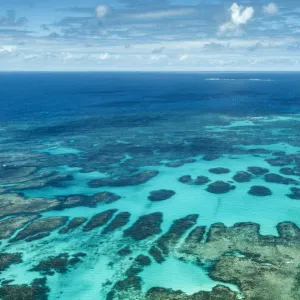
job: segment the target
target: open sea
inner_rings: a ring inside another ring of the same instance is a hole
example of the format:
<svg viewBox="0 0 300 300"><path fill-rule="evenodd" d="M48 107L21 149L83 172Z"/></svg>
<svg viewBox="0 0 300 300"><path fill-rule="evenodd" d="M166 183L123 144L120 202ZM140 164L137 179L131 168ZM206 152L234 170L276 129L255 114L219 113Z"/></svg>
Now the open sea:
<svg viewBox="0 0 300 300"><path fill-rule="evenodd" d="M300 271L300 73L70 73L2 72L0 79L0 299L9 300L165 300L300 300Z"/></svg>

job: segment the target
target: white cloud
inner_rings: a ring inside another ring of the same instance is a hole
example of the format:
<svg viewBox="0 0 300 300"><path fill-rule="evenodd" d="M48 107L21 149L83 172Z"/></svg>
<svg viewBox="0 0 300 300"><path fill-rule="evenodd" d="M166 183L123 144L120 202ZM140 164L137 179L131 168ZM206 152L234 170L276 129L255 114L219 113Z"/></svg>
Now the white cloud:
<svg viewBox="0 0 300 300"><path fill-rule="evenodd" d="M254 14L254 10L253 7L244 7L241 5L236 4L238 3L233 3L229 11L231 14L231 20L228 22L220 26L220 31L221 33L225 33L230 32L236 35L240 35L240 27L241 25L245 25L250 21Z"/></svg>
<svg viewBox="0 0 300 300"><path fill-rule="evenodd" d="M8 53L6 54L10 53L15 52L17 48L16 46L8 45L3 45L5 46L0 46L0 53Z"/></svg>
<svg viewBox="0 0 300 300"><path fill-rule="evenodd" d="M62 52L61 55L61 59L65 61L67 61L73 59L74 56L72 56L74 55L68 52Z"/></svg>
<svg viewBox="0 0 300 300"><path fill-rule="evenodd" d="M98 18L102 19L106 17L111 11L111 8L107 5L98 5L96 8L96 14Z"/></svg>
<svg viewBox="0 0 300 300"><path fill-rule="evenodd" d="M39 55L35 54L24 54L23 57L24 60L27 61L37 59L39 58Z"/></svg>
<svg viewBox="0 0 300 300"><path fill-rule="evenodd" d="M99 60L105 60L109 59L110 55L106 52L104 53L102 53L96 56L96 59Z"/></svg>
<svg viewBox="0 0 300 300"><path fill-rule="evenodd" d="M188 59L188 55L183 55L179 57L179 59L180 61L184 61Z"/></svg>
<svg viewBox="0 0 300 300"><path fill-rule="evenodd" d="M178 8L180 9L175 9L161 10L146 12L129 15L129 17L130 17L134 19L156 19L172 17L176 17L180 16L189 15L195 13L195 9L189 8Z"/></svg>
<svg viewBox="0 0 300 300"><path fill-rule="evenodd" d="M246 24L252 17L254 13L254 9L252 7L248 7L244 8L243 6L240 6L236 3L234 3L229 10L231 12L231 16L233 24L237 25Z"/></svg>
<svg viewBox="0 0 300 300"><path fill-rule="evenodd" d="M269 3L268 5L264 6L263 5L263 10L265 13L273 15L278 13L279 11L279 10L278 6L274 3Z"/></svg>
<svg viewBox="0 0 300 300"><path fill-rule="evenodd" d="M151 60L158 61L166 59L168 57L165 55L151 55L150 58Z"/></svg>

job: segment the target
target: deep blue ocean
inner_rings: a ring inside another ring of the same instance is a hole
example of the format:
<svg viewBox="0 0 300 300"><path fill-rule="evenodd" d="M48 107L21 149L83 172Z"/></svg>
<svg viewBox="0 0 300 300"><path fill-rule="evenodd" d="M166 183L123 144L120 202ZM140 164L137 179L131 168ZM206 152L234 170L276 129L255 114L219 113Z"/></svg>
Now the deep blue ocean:
<svg viewBox="0 0 300 300"><path fill-rule="evenodd" d="M292 113L299 112L300 102L300 73L41 73L29 72L13 73L0 73L0 104L1 108L0 120L7 120L30 119L50 117L61 115L90 115L101 114L150 113L156 111L171 111L196 110L200 113L220 113L240 116L249 115L255 116L277 113Z"/></svg>

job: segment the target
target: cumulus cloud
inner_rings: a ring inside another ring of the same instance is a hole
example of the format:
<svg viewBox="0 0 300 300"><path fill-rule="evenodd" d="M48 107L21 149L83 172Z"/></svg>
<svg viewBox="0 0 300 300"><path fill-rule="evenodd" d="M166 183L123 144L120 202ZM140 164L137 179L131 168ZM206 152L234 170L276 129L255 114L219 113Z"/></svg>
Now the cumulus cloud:
<svg viewBox="0 0 300 300"><path fill-rule="evenodd" d="M157 19L174 17L178 17L188 15L195 13L195 9L191 8L178 8L174 9L159 10L144 12L130 15L128 16L134 19Z"/></svg>
<svg viewBox="0 0 300 300"><path fill-rule="evenodd" d="M222 33L226 33L230 32L235 34L239 34L240 32L240 28L242 25L246 25L252 18L254 14L254 10L253 7L245 7L234 2L229 10L229 11L231 15L231 20L228 22L220 26L220 32Z"/></svg>
<svg viewBox="0 0 300 300"><path fill-rule="evenodd" d="M157 54L159 55L152 55L151 54L150 59L154 61L158 61L163 60L167 58L167 55Z"/></svg>
<svg viewBox="0 0 300 300"><path fill-rule="evenodd" d="M98 5L96 8L96 14L99 19L102 19L106 17L111 11L111 7L107 5Z"/></svg>
<svg viewBox="0 0 300 300"><path fill-rule="evenodd" d="M188 55L181 55L179 58L180 61L184 61L188 59Z"/></svg>
<svg viewBox="0 0 300 300"><path fill-rule="evenodd" d="M24 56L23 54L23 59L26 61L34 60L39 58L39 55L35 54L25 54Z"/></svg>
<svg viewBox="0 0 300 300"><path fill-rule="evenodd" d="M270 2L272 3L267 4L269 5L263 6L263 11L268 14L273 15L277 14L279 10L278 6L274 3Z"/></svg>
<svg viewBox="0 0 300 300"><path fill-rule="evenodd" d="M0 53L4 54L2 53L4 53L8 54L16 51L17 47L12 45L3 45L5 46L0 46Z"/></svg>
<svg viewBox="0 0 300 300"><path fill-rule="evenodd" d="M102 53L96 56L96 59L99 60L105 60L109 59L110 56L109 53L105 52L106 53Z"/></svg>

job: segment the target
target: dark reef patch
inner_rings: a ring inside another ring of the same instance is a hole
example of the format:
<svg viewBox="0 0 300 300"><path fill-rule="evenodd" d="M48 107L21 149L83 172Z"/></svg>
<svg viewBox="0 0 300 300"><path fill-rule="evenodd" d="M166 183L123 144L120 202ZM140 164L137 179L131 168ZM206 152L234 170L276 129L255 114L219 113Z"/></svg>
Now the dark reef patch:
<svg viewBox="0 0 300 300"><path fill-rule="evenodd" d="M68 220L68 217L50 217L41 219L38 220L33 222L26 227L17 234L11 241L12 242L22 240L35 235L40 234L44 237L43 234L47 234L47 236L53 231L62 226L65 225Z"/></svg>
<svg viewBox="0 0 300 300"><path fill-rule="evenodd" d="M291 188L290 189L292 193L287 195L289 198L296 200L300 200L300 188L293 187Z"/></svg>
<svg viewBox="0 0 300 300"><path fill-rule="evenodd" d="M42 278L40 279L36 279L30 284L32 285L9 285L11 284L3 285L0 289L0 298L3 300L47 300L48 298L48 294L50 290L46 285L46 278Z"/></svg>
<svg viewBox="0 0 300 300"><path fill-rule="evenodd" d="M249 168L248 166L248 172L249 172L257 176L263 175L269 172L270 171L266 168L254 166L250 166Z"/></svg>
<svg viewBox="0 0 300 300"><path fill-rule="evenodd" d="M127 256L131 254L132 252L132 251L129 246L127 246L123 248L118 251L117 254L120 256Z"/></svg>
<svg viewBox="0 0 300 300"><path fill-rule="evenodd" d="M140 256L136 257L135 262L139 265L145 267L143 266L147 266L151 265L151 258L150 260L149 256L143 255L138 255Z"/></svg>
<svg viewBox="0 0 300 300"><path fill-rule="evenodd" d="M204 185L211 181L208 177L204 176L199 176L195 178L197 179L191 179L193 178L189 175L184 175L178 179L179 181L179 182L192 185Z"/></svg>
<svg viewBox="0 0 300 300"><path fill-rule="evenodd" d="M16 231L20 229L27 224L32 221L38 218L40 216L38 215L31 215L27 216L19 216L6 219L2 221L0 221L0 239L6 239L12 237L12 236Z"/></svg>
<svg viewBox="0 0 300 300"><path fill-rule="evenodd" d="M280 156L284 156L287 154L283 151L276 151L272 153L272 156L278 156L276 157Z"/></svg>
<svg viewBox="0 0 300 300"><path fill-rule="evenodd" d="M88 231L95 229L95 228L104 226L113 216L117 211L116 209L111 209L97 214L92 217L85 226L84 225L83 231L87 232Z"/></svg>
<svg viewBox="0 0 300 300"><path fill-rule="evenodd" d="M206 161L211 161L219 159L221 156L216 154L208 154L204 155L202 159Z"/></svg>
<svg viewBox="0 0 300 300"><path fill-rule="evenodd" d="M120 292L120 291L135 290L141 290L142 283L142 279L140 277L136 276L130 276L128 277L127 277L123 280L118 281L115 285L114 288L115 289Z"/></svg>
<svg viewBox="0 0 300 300"><path fill-rule="evenodd" d="M96 207L99 203L108 204L118 201L121 197L113 193L109 192L99 192L99 193L92 195L94 196L78 195L74 195L66 197L62 197L61 203L60 207L62 208L60 209L70 208L80 206L93 207L91 208Z"/></svg>
<svg viewBox="0 0 300 300"><path fill-rule="evenodd" d="M242 171L240 171L236 173L233 178L235 181L240 183L249 182L251 181L252 175L250 173Z"/></svg>
<svg viewBox="0 0 300 300"><path fill-rule="evenodd" d="M198 218L198 214L192 214L180 219L175 220L166 234L162 235L156 242L157 247L159 247L165 255L169 253L170 250L178 243L180 239L184 234L185 232L196 224Z"/></svg>
<svg viewBox="0 0 300 300"><path fill-rule="evenodd" d="M0 253L0 272L5 270L10 267L10 266L14 264L18 264L23 262L22 258L22 254L20 253Z"/></svg>
<svg viewBox="0 0 300 300"><path fill-rule="evenodd" d="M154 287L149 290L146 294L146 300L236 300L240 299L236 292L231 291L228 287L217 285L210 291L201 291L191 295L188 295L180 290L175 291L171 289L169 289L158 287Z"/></svg>
<svg viewBox="0 0 300 300"><path fill-rule="evenodd" d="M105 234L112 232L126 225L130 220L130 218L131 214L128 212L122 212L118 214L117 214L113 220L103 229L102 233Z"/></svg>
<svg viewBox="0 0 300 300"><path fill-rule="evenodd" d="M150 214L141 216L132 226L124 231L124 236L129 236L135 240L139 241L148 238L161 232L161 228L160 227L163 220L163 214L160 212L156 212Z"/></svg>
<svg viewBox="0 0 300 300"><path fill-rule="evenodd" d="M298 185L299 183L299 182L291 178L285 177L282 176L274 173L269 173L264 176L264 178L266 182L282 184L287 185L293 184L294 185Z"/></svg>
<svg viewBox="0 0 300 300"><path fill-rule="evenodd" d="M282 222L278 224L277 225L276 227L280 237L283 241L296 242L298 242L300 238L300 230L298 226L292 222Z"/></svg>
<svg viewBox="0 0 300 300"><path fill-rule="evenodd" d="M198 226L192 230L186 238L184 242L188 250L189 245L191 247L193 247L198 244L203 240L206 231L206 227L204 226Z"/></svg>
<svg viewBox="0 0 300 300"><path fill-rule="evenodd" d="M43 233L39 233L29 237L26 240L26 242L29 242L39 240L44 238L50 236L50 233L48 232L41 232Z"/></svg>
<svg viewBox="0 0 300 300"><path fill-rule="evenodd" d="M252 186L248 192L248 194L256 196L262 196L260 197L268 196L272 195L272 191L268 188L263 186Z"/></svg>
<svg viewBox="0 0 300 300"><path fill-rule="evenodd" d="M174 161L166 163L166 166L169 167L176 168L184 165L185 164L189 163L193 163L197 161L194 159L184 159L186 160Z"/></svg>
<svg viewBox="0 0 300 300"><path fill-rule="evenodd" d="M74 179L72 175L66 174L60 174L56 172L45 172L37 175L37 178L32 178L34 179L24 182L16 184L18 185L13 185L11 188L12 191L22 191L30 189L40 189L42 188L51 186L56 187L64 187L66 181L70 181Z"/></svg>
<svg viewBox="0 0 300 300"><path fill-rule="evenodd" d="M21 195L17 194L10 194L4 193L6 194L0 194L0 218L3 217L19 214L24 213L22 214L29 213L37 213L57 208L60 204L58 200L54 199L36 198L26 198Z"/></svg>
<svg viewBox="0 0 300 300"><path fill-rule="evenodd" d="M205 190L211 193L218 194L226 193L230 191L235 189L235 186L231 185L228 183L221 181L217 181L208 185L208 188Z"/></svg>
<svg viewBox="0 0 300 300"><path fill-rule="evenodd" d="M160 190L152 191L148 197L149 200L153 202L166 200L170 198L175 195L175 191L163 189Z"/></svg>
<svg viewBox="0 0 300 300"><path fill-rule="evenodd" d="M289 156L281 156L276 158L266 159L266 161L272 166L277 166L281 167L289 165L293 162L293 158Z"/></svg>
<svg viewBox="0 0 300 300"><path fill-rule="evenodd" d="M230 173L230 169L221 167L216 167L218 168L213 168L209 169L209 172L216 174L225 174Z"/></svg>
<svg viewBox="0 0 300 300"><path fill-rule="evenodd" d="M8 184L13 184L30 180L30 176L37 171L37 167L20 167L6 166L5 164L0 166L0 183L1 185Z"/></svg>
<svg viewBox="0 0 300 300"><path fill-rule="evenodd" d="M31 271L39 272L42 275L48 275L52 276L56 273L54 272L63 274L69 271L69 269L73 267L77 264L82 261L81 258L86 256L86 254L84 253L78 253L71 255L67 253L62 253L56 256L51 256L41 262L30 270Z"/></svg>
<svg viewBox="0 0 300 300"><path fill-rule="evenodd" d="M281 173L281 174L291 176L291 175L295 175L295 172L292 168L286 167L282 168L278 171Z"/></svg>
<svg viewBox="0 0 300 300"><path fill-rule="evenodd" d="M66 234L81 226L81 225L87 221L87 218L81 217L76 217L72 219L66 226L59 230L58 234Z"/></svg>
<svg viewBox="0 0 300 300"><path fill-rule="evenodd" d="M139 185L144 183L148 181L154 177L158 175L158 171L152 170L154 171L144 171L134 175L128 176L120 177L117 179L110 178L106 178L96 179L89 182L88 185L93 188L106 187L104 186L115 187L119 187L130 186Z"/></svg>
<svg viewBox="0 0 300 300"><path fill-rule="evenodd" d="M165 259L162 252L158 247L154 246L152 246L149 251L149 254L153 257L156 262L160 264L164 262L165 260Z"/></svg>

